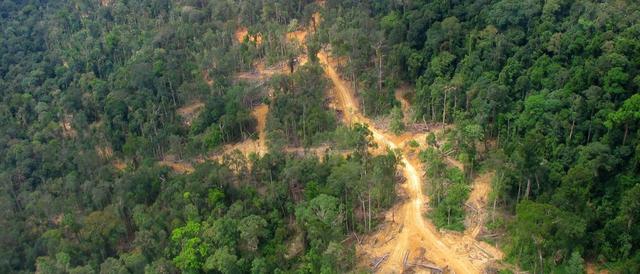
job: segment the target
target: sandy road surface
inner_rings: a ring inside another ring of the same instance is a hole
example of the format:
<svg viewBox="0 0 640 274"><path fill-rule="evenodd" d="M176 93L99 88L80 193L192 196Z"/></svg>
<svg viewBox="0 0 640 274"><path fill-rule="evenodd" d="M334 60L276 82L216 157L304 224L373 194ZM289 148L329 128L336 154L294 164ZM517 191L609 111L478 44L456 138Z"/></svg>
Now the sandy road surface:
<svg viewBox="0 0 640 274"><path fill-rule="evenodd" d="M365 251L375 256L381 256L385 253L389 253L389 259L381 266L380 271L384 273L402 272L405 252L409 252L409 258L414 257L420 253L419 248L425 248L428 259L441 266L447 265L457 273L476 273L480 271L473 264L464 258L455 255L455 251L449 248L441 239L442 238L432 224L424 221L423 214L423 207L426 201L422 192L421 179L413 163L403 157L402 162L404 175L407 179L403 186L408 198L406 202L400 206L398 223L401 227L396 237L380 247L375 244L364 244ZM335 92L341 106L345 113L345 120L350 123L362 123L368 125L376 142L380 145L387 146L393 150L400 146L394 142L384 133L375 128L370 120L362 115L352 92L338 75L325 52L319 52L319 58L325 70L326 75L330 78L336 88ZM378 232L386 235L373 235L369 238L385 238L389 232L384 229Z"/></svg>

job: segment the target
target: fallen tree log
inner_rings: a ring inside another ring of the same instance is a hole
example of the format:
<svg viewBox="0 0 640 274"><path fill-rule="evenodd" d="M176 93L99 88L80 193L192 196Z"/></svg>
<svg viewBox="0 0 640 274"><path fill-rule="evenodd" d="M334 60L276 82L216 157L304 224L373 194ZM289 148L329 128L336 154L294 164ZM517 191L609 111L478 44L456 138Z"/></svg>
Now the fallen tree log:
<svg viewBox="0 0 640 274"><path fill-rule="evenodd" d="M359 237L358 236L354 231L353 234L355 237L359 245L360 244L362 243Z"/></svg>
<svg viewBox="0 0 640 274"><path fill-rule="evenodd" d="M408 264L408 259L410 251L409 253L408 249L405 253L405 254L403 258L403 269L405 269L406 270L408 265L407 262Z"/></svg>
<svg viewBox="0 0 640 274"><path fill-rule="evenodd" d="M378 269L381 264L388 258L389 254L390 253L386 253L386 254L382 256L377 259L376 258L372 264L372 267L374 271Z"/></svg>
<svg viewBox="0 0 640 274"><path fill-rule="evenodd" d="M438 273L443 273L444 271L444 269L436 266L434 265L423 263L415 263L412 265L429 269Z"/></svg>
<svg viewBox="0 0 640 274"><path fill-rule="evenodd" d="M395 235L393 235L385 241L382 245L385 245L386 244L395 238Z"/></svg>
<svg viewBox="0 0 640 274"><path fill-rule="evenodd" d="M466 206L477 213L479 210L474 206L467 203L465 203L465 207Z"/></svg>
<svg viewBox="0 0 640 274"><path fill-rule="evenodd" d="M477 244L478 243L474 243L475 248L476 247L486 255L490 258L491 258L495 257L490 253L488 252Z"/></svg>

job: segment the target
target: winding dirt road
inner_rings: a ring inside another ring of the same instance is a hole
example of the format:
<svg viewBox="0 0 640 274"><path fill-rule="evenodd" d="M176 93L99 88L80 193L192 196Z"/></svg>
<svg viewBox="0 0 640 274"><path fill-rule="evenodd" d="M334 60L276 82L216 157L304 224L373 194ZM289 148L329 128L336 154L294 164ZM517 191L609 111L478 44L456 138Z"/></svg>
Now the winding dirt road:
<svg viewBox="0 0 640 274"><path fill-rule="evenodd" d="M369 236L362 245L358 246L358 257L376 258L388 254L388 259L380 266L379 271L383 273L403 272L406 255L408 262L420 261L424 255L429 261L439 266L447 267L457 273L480 273L487 262L496 259L501 259L503 253L486 244L478 242L472 237L454 234L444 235L438 231L432 223L424 220L423 216L428 198L423 194L421 177L418 173L416 166L421 167L416 159L402 158L402 169L406 180L402 187L407 197L405 201L390 211L386 217L387 221L380 230ZM376 142L380 145L395 149L403 146L396 141L397 137L390 135L375 127L371 120L362 114L353 92L337 73L334 65L325 51L321 51L318 56L326 75L333 83L335 87L334 94L338 101L338 106L344 113L344 120L348 123L360 123L368 125ZM483 260L472 261L475 258L482 257L478 253L488 253ZM472 248L482 250L473 252Z"/></svg>
<svg viewBox="0 0 640 274"><path fill-rule="evenodd" d="M382 246L379 251L387 252L393 246L388 261L381 266L380 271L384 273L389 273L403 270L403 261L404 253L408 251L415 254L411 248L417 240L429 253L429 259L440 265L449 265L457 273L470 273L477 272L469 262L452 256L454 252L447 247L440 239L432 224L427 225L422 217L423 207L426 201L422 192L421 180L413 164L403 156L402 162L404 175L407 180L403 186L409 197L399 210L403 213L398 221L402 227L401 232L392 240L388 242L386 247ZM325 51L319 53L319 58L327 76L333 82L339 103L344 112L345 120L350 123L362 123L368 125L376 142L380 145L386 146L392 149L397 149L398 145L390 140L386 135L374 127L372 122L367 118L363 116L351 91L339 76L330 62ZM384 229L378 233L388 233ZM377 250L369 250L374 252Z"/></svg>

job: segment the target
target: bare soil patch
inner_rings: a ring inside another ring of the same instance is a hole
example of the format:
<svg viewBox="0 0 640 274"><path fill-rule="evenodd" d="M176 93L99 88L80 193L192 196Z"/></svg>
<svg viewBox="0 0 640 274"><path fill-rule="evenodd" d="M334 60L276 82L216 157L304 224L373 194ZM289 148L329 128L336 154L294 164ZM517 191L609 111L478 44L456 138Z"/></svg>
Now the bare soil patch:
<svg viewBox="0 0 640 274"><path fill-rule="evenodd" d="M254 44L258 45L262 44L262 35L258 34L253 35L249 35L249 30L245 27L240 27L242 28L238 28L234 34L235 40L239 43L243 43L245 40L246 37L249 41L256 43Z"/></svg>
<svg viewBox="0 0 640 274"><path fill-rule="evenodd" d="M194 102L189 103L176 110L177 114L183 119L183 122L186 126L190 126L192 122L198 115L205 105L203 102L198 101L194 101Z"/></svg>

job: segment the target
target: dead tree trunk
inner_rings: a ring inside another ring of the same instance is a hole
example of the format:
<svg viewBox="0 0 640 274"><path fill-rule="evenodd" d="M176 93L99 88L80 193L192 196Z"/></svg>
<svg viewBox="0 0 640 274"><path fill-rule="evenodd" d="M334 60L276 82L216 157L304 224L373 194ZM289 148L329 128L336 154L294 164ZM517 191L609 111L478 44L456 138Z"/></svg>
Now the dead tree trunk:
<svg viewBox="0 0 640 274"><path fill-rule="evenodd" d="M447 95L448 91L446 87L444 90L443 108L443 115L442 119L443 129L444 127L444 126L446 118L446 105Z"/></svg>

